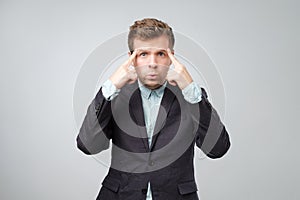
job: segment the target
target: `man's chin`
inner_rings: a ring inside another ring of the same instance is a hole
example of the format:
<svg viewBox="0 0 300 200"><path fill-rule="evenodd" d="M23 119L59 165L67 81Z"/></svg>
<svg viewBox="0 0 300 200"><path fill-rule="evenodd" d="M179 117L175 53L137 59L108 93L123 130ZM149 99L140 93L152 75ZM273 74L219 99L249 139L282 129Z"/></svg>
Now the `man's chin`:
<svg viewBox="0 0 300 200"><path fill-rule="evenodd" d="M156 89L162 86L163 84L159 82L147 82L143 84L145 85L144 86L152 90L155 89Z"/></svg>

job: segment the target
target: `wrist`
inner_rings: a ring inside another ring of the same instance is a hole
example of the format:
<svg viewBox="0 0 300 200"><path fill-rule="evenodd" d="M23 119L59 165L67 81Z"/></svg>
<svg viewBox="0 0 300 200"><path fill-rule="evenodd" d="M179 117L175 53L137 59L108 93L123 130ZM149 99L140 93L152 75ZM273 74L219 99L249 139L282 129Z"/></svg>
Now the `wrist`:
<svg viewBox="0 0 300 200"><path fill-rule="evenodd" d="M193 82L193 80L191 79L187 80L185 80L180 83L182 84L178 84L179 88L182 90L183 90Z"/></svg>
<svg viewBox="0 0 300 200"><path fill-rule="evenodd" d="M115 86L109 78L108 80L103 83L102 87L102 91L103 95L105 98L105 99L110 101L111 100L115 97L117 96L120 91L121 90L115 87Z"/></svg>
<svg viewBox="0 0 300 200"><path fill-rule="evenodd" d="M114 86L118 89L121 89L123 85L120 83L121 82L116 80L112 77L109 78L109 79Z"/></svg>

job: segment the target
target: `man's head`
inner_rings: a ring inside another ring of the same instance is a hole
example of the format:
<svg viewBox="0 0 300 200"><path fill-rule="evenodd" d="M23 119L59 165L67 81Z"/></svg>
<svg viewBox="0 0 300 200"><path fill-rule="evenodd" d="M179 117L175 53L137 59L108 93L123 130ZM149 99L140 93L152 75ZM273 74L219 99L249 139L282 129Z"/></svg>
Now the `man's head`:
<svg viewBox="0 0 300 200"><path fill-rule="evenodd" d="M165 82L171 61L167 53L167 48L173 50L174 44L174 35L171 28L165 23L156 19L147 18L136 22L130 27L130 31L128 37L128 45L131 52L136 50L136 59L134 60L134 64L137 75L140 81L147 87L151 89L155 89L161 86Z"/></svg>

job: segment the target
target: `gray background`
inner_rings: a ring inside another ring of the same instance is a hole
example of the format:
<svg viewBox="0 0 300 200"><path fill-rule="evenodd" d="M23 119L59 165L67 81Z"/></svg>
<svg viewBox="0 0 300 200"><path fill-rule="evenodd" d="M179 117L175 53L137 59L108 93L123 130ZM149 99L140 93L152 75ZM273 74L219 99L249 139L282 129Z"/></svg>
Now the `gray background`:
<svg viewBox="0 0 300 200"><path fill-rule="evenodd" d="M299 2L290 0L274 1L249 1L219 0L167 2L158 1L28 1L0 0L0 84L1 88L0 113L0 199L6 200L29 199L39 200L68 199L95 199L107 169L92 158L84 155L76 149L75 139L79 128L74 120L73 103L73 92L78 74L84 61L95 48L115 35L127 30L134 20L146 17L156 17L169 23L175 30L192 38L204 47L217 66L224 83L226 98L224 122L231 136L232 147L227 155L220 160L196 159L197 181L201 200L232 200L299 199L299 156L296 151L299 140L298 124L300 111L298 86L299 82Z"/></svg>

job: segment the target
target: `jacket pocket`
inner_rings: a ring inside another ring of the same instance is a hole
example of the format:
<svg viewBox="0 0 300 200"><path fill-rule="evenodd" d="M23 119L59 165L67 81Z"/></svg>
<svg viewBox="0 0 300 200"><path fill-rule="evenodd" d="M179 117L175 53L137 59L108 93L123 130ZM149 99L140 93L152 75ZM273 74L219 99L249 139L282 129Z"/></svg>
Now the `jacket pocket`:
<svg viewBox="0 0 300 200"><path fill-rule="evenodd" d="M186 182L178 184L178 189L180 194L183 195L192 193L197 191L197 186L194 180L192 181Z"/></svg>
<svg viewBox="0 0 300 200"><path fill-rule="evenodd" d="M120 183L118 179L112 178L108 176L103 180L102 184L103 186L114 192L118 192L120 185Z"/></svg>

